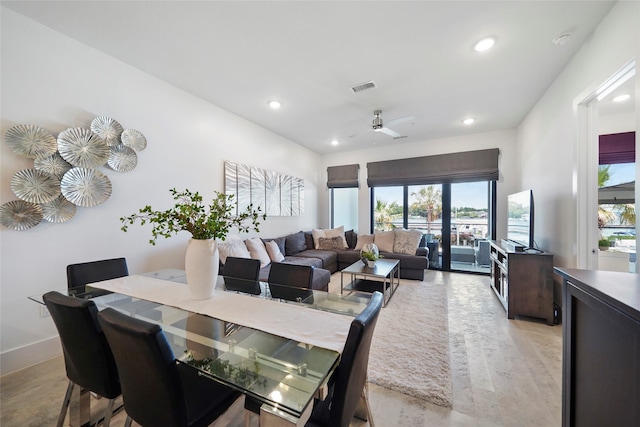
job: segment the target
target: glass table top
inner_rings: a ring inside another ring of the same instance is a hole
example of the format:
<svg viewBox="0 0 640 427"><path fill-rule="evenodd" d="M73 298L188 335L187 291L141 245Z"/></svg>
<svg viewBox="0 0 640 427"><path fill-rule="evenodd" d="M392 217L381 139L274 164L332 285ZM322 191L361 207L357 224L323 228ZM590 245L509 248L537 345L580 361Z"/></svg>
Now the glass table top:
<svg viewBox="0 0 640 427"><path fill-rule="evenodd" d="M78 298L92 299L100 310L110 307L136 318L159 324L163 329L178 362L187 364L199 370L203 375L237 389L246 394L295 416L300 416L314 396L322 398L326 390L326 381L337 365L340 356L337 352L181 309L95 288L88 285L82 288L68 290L68 294ZM273 298L272 293L278 294L281 285L238 279L229 281L220 275L217 289L240 293L244 289L250 290L246 298L265 298L347 316L355 317L366 307L371 295L357 293L341 295L306 289L294 289L291 299ZM183 270L163 270L146 274L145 276L177 282L187 283ZM29 298L43 304L41 295ZM286 291L291 294L291 287L286 287Z"/></svg>

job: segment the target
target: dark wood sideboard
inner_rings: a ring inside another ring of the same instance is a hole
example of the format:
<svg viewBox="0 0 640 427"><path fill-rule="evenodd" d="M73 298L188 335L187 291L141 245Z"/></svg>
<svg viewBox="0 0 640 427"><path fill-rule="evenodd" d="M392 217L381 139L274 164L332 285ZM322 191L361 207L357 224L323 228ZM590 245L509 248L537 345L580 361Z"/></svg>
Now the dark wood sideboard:
<svg viewBox="0 0 640 427"><path fill-rule="evenodd" d="M517 316L525 316L545 319L548 325L554 325L553 269L553 255L547 252L538 251L534 253L526 252L517 252L503 248L500 241L490 241L491 276L491 286L500 301L505 308L508 319L513 319Z"/></svg>
<svg viewBox="0 0 640 427"><path fill-rule="evenodd" d="M640 426L640 275L631 273L555 268L555 272L563 278L563 395L562 400L563 426L589 427L614 426Z"/></svg>

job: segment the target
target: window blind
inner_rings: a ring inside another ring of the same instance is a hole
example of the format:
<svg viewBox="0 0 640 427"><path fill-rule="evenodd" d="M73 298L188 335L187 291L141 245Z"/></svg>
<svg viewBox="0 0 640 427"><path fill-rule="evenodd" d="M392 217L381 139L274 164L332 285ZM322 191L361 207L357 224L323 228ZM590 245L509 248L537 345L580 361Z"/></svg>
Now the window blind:
<svg viewBox="0 0 640 427"><path fill-rule="evenodd" d="M384 161L367 163L367 183L369 187L399 185L413 185L481 181L497 181L499 176L498 160L499 156L499 148L473 151Z"/></svg>
<svg viewBox="0 0 640 427"><path fill-rule="evenodd" d="M622 133L599 135L599 164L608 164L631 163L635 163L635 132L626 132Z"/></svg>
<svg viewBox="0 0 640 427"><path fill-rule="evenodd" d="M348 188L359 187L359 164L352 164L350 165L334 166L326 168L328 176L327 185L328 188Z"/></svg>

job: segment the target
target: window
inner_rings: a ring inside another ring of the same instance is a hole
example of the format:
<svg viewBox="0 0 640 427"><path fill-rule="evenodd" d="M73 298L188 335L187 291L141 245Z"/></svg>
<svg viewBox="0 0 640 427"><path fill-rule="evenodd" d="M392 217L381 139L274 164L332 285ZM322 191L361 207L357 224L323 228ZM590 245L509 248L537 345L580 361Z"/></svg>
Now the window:
<svg viewBox="0 0 640 427"><path fill-rule="evenodd" d="M387 231L399 228L403 228L404 202L403 187L379 187L375 189L373 211L373 229L379 231Z"/></svg>
<svg viewBox="0 0 640 427"><path fill-rule="evenodd" d="M358 230L358 188L331 188L331 228L342 226L343 225L346 230Z"/></svg>

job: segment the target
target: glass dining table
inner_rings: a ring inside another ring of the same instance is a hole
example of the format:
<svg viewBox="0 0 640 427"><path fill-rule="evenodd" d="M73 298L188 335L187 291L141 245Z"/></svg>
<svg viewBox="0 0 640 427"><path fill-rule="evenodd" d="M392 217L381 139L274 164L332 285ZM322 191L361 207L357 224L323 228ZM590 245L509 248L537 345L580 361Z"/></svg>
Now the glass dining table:
<svg viewBox="0 0 640 427"><path fill-rule="evenodd" d="M221 318L174 306L170 303L154 301L118 292L111 292L100 287L104 282L79 289L69 289L68 294L75 297L94 300L99 310L110 307L134 317L158 324L163 328L177 361L198 370L200 375L225 384L262 403L260 414L260 425L303 425L310 416L314 398L325 399L328 393L328 381L339 362L342 343L327 348L315 341L316 337L291 332L292 322L275 319L273 323L257 317L264 307L269 317L278 317L278 312L295 317L293 327L305 328L304 318L321 328L325 320L346 323L347 330L352 318L358 315L368 304L371 295L365 293L335 294L307 289L292 288L263 282L220 277L214 297L233 297L233 317L226 316L224 310L220 310ZM186 284L184 270L163 270L141 275L138 277ZM77 412L87 417L90 411L85 408ZM29 297L43 304L41 296ZM291 297L286 300L280 295L284 292ZM87 420L79 420L79 425L84 425ZM328 336L334 331L326 330Z"/></svg>

